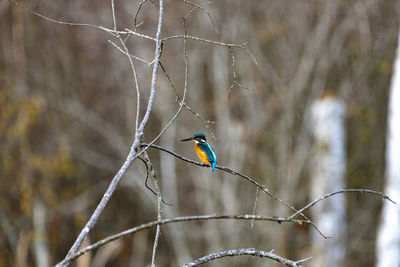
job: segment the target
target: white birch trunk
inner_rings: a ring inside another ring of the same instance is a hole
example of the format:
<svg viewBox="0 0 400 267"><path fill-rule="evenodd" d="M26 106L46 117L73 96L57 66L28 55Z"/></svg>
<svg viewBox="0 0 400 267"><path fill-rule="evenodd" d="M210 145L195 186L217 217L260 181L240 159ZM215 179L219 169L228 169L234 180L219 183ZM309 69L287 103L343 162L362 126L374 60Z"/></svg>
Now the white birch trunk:
<svg viewBox="0 0 400 267"><path fill-rule="evenodd" d="M389 99L388 122L388 131L386 157L386 184L384 192L398 204L396 205L387 201L384 203L382 215L381 224L378 230L377 243L377 267L400 267L400 204L400 46L398 42L397 51ZM400 42L400 33L399 40Z"/></svg>
<svg viewBox="0 0 400 267"><path fill-rule="evenodd" d="M317 144L312 170L311 185L311 199L313 200L331 192L341 189L345 187L344 177L345 167L345 147L344 118L345 107L344 103L333 95L329 95L317 100L312 106L311 113L313 133ZM311 209L312 219L319 229L326 235L333 238L325 239L315 231L313 233L313 260L309 262L314 266L343 266L346 248L346 244L345 235L346 231L345 210L345 197L342 193L333 197L324 200Z"/></svg>

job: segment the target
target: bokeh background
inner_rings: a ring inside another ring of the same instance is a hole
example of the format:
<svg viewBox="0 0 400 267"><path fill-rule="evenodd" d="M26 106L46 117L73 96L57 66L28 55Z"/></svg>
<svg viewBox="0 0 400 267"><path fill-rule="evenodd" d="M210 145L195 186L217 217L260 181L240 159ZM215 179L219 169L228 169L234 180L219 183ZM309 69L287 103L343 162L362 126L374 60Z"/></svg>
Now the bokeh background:
<svg viewBox="0 0 400 267"><path fill-rule="evenodd" d="M249 1L226 0L213 2L195 1L209 11L212 18L202 9L192 10L186 21L188 34L228 43L246 43L256 62L246 50L188 40L189 82L186 102L194 112L185 109L156 143L187 157L195 159L193 145L177 141L198 132L204 132L217 153L219 164L248 175L267 187L273 194L299 208L310 202L310 176L313 170L311 162L314 141L308 130L309 108L314 101L327 93L345 102L345 182L347 187L383 190L384 181L388 94L399 29L399 3L394 0L353 0ZM112 178L126 157L133 139L136 111L136 95L129 60L108 41L118 42L114 37L96 28L61 25L41 18L7 1L1 1L0 9L0 266L38 266L37 249L52 265L62 259L95 208ZM247 221L207 221L183 223L163 226L157 258L157 266L177 266L212 252L238 247L256 247L292 259L310 256L312 227L268 222L255 222L254 227ZM163 207L165 217L208 214L252 214L256 188L244 180L220 171L215 172L180 161L165 153L150 149L149 154L162 183L162 197L175 205ZM90 243L134 226L156 219L156 198L144 185L146 171L142 162L135 160L90 235ZM382 202L378 197L362 194L346 194L347 229L346 266L373 266L375 262L375 240ZM153 228L115 242L81 258L74 266L149 266L155 232ZM88 23L112 28L111 5L106 1L41 1L23 1L25 6L50 18L62 21ZM164 73L159 71L156 99L143 141L150 142L178 109L175 93ZM184 65L182 39L174 39L164 43L161 61L179 95L183 93ZM166 1L162 37L183 33L182 19L194 6L180 1ZM138 15L138 32L154 36L158 17L158 6L147 0ZM139 1L116 1L118 29L131 28ZM154 56L154 42L131 35L126 43L132 54L151 62ZM279 202L260 194L256 214L268 216L286 216L292 213ZM220 260L212 266L276 266L271 262L261 258L237 257ZM139 76L142 104L148 100L151 69L146 63L135 61Z"/></svg>

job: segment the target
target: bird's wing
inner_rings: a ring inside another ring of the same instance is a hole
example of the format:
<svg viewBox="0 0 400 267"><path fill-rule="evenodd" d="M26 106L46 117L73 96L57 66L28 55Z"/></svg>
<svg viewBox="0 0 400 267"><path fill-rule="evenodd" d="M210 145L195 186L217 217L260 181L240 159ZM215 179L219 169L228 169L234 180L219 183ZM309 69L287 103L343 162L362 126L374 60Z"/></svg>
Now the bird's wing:
<svg viewBox="0 0 400 267"><path fill-rule="evenodd" d="M208 143L205 143L204 146L205 146L205 150L207 154L209 162L212 163L217 161L217 158L215 153L211 147Z"/></svg>

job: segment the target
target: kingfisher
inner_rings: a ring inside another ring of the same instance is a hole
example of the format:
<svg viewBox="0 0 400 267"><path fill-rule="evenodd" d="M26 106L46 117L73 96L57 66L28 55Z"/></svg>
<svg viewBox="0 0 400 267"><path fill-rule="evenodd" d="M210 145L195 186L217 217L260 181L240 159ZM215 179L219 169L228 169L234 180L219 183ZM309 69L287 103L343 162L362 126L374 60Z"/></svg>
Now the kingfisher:
<svg viewBox="0 0 400 267"><path fill-rule="evenodd" d="M195 150L198 156L202 161L204 165L211 166L212 170L213 173L217 162L217 158L215 153L209 144L207 143L205 135L201 133L198 133L193 135L194 136L187 138L179 140L182 141L188 141L192 140L195 141Z"/></svg>

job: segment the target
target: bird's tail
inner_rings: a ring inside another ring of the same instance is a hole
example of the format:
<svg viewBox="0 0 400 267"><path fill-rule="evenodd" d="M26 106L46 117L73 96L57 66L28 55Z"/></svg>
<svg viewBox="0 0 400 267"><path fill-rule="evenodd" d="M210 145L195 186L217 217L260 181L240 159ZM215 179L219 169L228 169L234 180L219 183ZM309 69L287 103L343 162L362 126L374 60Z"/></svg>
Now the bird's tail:
<svg viewBox="0 0 400 267"><path fill-rule="evenodd" d="M215 161L211 163L212 171L213 172L214 172L216 164L216 162Z"/></svg>

